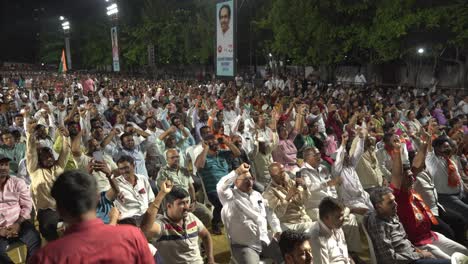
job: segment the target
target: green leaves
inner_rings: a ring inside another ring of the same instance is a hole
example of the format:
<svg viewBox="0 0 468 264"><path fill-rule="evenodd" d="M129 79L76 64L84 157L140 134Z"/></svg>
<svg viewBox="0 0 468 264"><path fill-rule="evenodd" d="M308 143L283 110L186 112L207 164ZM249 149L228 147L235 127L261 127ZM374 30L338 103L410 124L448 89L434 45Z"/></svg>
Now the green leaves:
<svg viewBox="0 0 468 264"><path fill-rule="evenodd" d="M427 50L435 53L441 50L441 46L466 47L468 42L468 5L462 0L453 1L432 5L416 0L379 0L375 1L365 0L348 1L344 0L325 1L313 0L273 0L272 7L268 14L268 18L261 23L262 28L271 28L274 36L269 46L279 55L292 58L302 64L317 65L332 65L343 62L346 57L348 62L367 63L382 63L400 59L406 56L418 46L423 45L427 46Z"/></svg>

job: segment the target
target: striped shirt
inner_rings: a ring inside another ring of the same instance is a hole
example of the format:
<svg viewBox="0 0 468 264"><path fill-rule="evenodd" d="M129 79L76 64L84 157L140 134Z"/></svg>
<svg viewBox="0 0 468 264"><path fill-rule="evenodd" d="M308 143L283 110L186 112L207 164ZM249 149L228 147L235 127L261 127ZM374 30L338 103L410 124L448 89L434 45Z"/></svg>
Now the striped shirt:
<svg viewBox="0 0 468 264"><path fill-rule="evenodd" d="M189 212L184 221L184 224L181 226L173 222L165 215L158 215L155 222L161 227L161 233L154 240L154 244L161 256L163 263L180 264L190 263L193 264L204 264L203 259L201 255L199 245L198 246L199 233L205 229L205 227L197 217Z"/></svg>
<svg viewBox="0 0 468 264"><path fill-rule="evenodd" d="M104 191L100 193L100 199L97 206L96 210L96 214L98 218L99 218L106 224L108 224L110 220L109 217L109 213L113 205L112 201L109 200L106 196L106 192Z"/></svg>
<svg viewBox="0 0 468 264"><path fill-rule="evenodd" d="M7 227L11 225L18 220L20 216L28 220L30 217L32 206L32 200L30 192L26 184L22 179L15 177L11 176L7 178L4 188L0 190L0 227Z"/></svg>

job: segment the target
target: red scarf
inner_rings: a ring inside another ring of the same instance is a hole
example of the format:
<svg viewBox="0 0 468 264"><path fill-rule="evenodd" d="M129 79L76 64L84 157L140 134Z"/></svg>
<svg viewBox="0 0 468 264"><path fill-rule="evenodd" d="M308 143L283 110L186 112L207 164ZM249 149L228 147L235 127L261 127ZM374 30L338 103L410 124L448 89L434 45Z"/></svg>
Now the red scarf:
<svg viewBox="0 0 468 264"><path fill-rule="evenodd" d="M415 203L415 202L419 202L419 203L423 208L426 214L427 214L431 221L433 225L438 225L438 221L430 209L425 203L420 195L412 189L411 191L410 200L410 205L411 203L413 210L414 215L415 213L416 220L420 221L423 220L418 218L418 214L422 216L423 212L420 209Z"/></svg>
<svg viewBox="0 0 468 264"><path fill-rule="evenodd" d="M457 169L455 163L449 158L445 158L447 163L448 173L448 186L453 187L458 187L460 184L460 177L457 171Z"/></svg>
<svg viewBox="0 0 468 264"><path fill-rule="evenodd" d="M385 143L384 148L390 157L393 157L393 154L394 150L392 146L390 145L386 145Z"/></svg>

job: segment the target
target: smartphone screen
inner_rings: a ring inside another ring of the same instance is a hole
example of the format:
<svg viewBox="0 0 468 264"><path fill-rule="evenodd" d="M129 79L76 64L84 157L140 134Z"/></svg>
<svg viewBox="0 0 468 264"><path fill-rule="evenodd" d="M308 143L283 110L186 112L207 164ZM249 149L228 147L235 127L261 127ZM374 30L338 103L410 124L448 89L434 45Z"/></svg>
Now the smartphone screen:
<svg viewBox="0 0 468 264"><path fill-rule="evenodd" d="M296 172L296 178L301 178L301 171L300 170Z"/></svg>
<svg viewBox="0 0 468 264"><path fill-rule="evenodd" d="M93 158L97 161L103 161L103 155L102 151L96 151L94 152L93 153Z"/></svg>

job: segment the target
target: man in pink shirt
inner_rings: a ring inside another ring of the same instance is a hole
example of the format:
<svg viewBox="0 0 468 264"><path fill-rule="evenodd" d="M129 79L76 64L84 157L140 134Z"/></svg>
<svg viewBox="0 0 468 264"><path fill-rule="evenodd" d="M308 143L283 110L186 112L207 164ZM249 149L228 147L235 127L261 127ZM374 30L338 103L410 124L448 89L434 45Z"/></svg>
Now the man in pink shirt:
<svg viewBox="0 0 468 264"><path fill-rule="evenodd" d="M6 253L7 246L16 241L20 241L27 245L27 260L40 248L41 242L40 235L35 229L33 224L29 220L32 208L32 199L28 188L24 180L13 176L9 176L9 165L10 159L0 154L0 263L13 263Z"/></svg>
<svg viewBox="0 0 468 264"><path fill-rule="evenodd" d="M93 79L91 79L89 75L88 75L86 80L83 83L83 94L87 96L89 91L93 92L94 90L94 83Z"/></svg>
<svg viewBox="0 0 468 264"><path fill-rule="evenodd" d="M71 264L76 263L139 263L150 264L155 263L146 239L140 230L135 227L128 225L112 226L106 225L96 217L96 208L98 201L97 183L94 177L84 172L77 170L71 170L59 175L52 188L51 195L56 201L58 212L68 225L63 238L50 242L35 254L29 263L38 264L67 263Z"/></svg>

